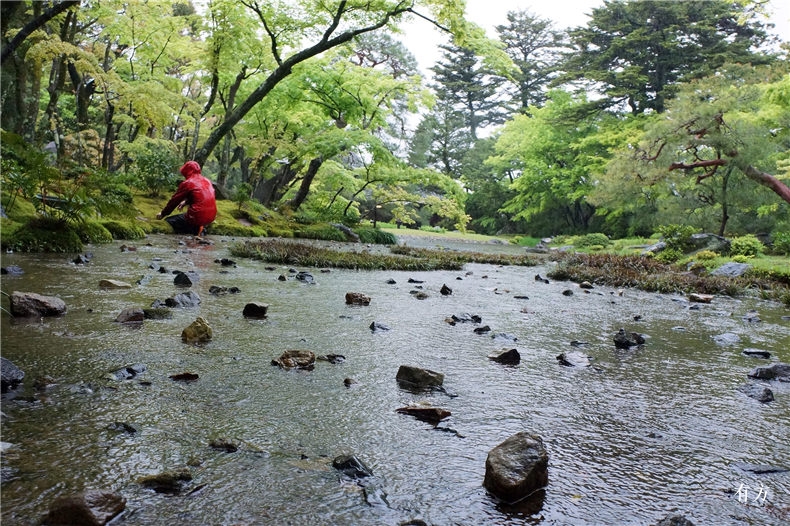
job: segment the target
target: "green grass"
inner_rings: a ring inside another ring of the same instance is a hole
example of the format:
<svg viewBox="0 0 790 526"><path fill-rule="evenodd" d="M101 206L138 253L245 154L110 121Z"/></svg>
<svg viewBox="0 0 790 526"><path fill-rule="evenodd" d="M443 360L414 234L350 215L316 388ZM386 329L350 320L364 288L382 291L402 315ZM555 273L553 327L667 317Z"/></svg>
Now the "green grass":
<svg viewBox="0 0 790 526"><path fill-rule="evenodd" d="M398 237L406 236L419 237L438 237L443 239L486 243L496 239L505 242L509 242L509 238L502 236L490 236L468 232L448 231L442 232L431 230L420 230L407 228L403 227L399 229L386 226L387 224L379 222L377 225L382 231L387 232Z"/></svg>

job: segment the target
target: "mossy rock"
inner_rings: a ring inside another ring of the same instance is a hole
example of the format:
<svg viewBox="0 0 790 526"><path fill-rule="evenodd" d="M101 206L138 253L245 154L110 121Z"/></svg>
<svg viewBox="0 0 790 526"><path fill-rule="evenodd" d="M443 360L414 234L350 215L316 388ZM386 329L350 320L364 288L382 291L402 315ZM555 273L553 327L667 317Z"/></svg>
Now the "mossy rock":
<svg viewBox="0 0 790 526"><path fill-rule="evenodd" d="M84 245L79 233L75 228L64 223L46 218L38 218L20 227L9 235L4 229L2 242L4 247L10 248L22 252L57 252L61 253L76 252L81 252Z"/></svg>
<svg viewBox="0 0 790 526"><path fill-rule="evenodd" d="M112 233L100 223L93 221L88 221L78 227L80 239L87 243L110 243L113 239Z"/></svg>
<svg viewBox="0 0 790 526"><path fill-rule="evenodd" d="M145 230L136 224L133 224L129 222L113 220L106 220L101 222L102 226L109 231L113 239L120 240L136 240L145 238L146 234Z"/></svg>

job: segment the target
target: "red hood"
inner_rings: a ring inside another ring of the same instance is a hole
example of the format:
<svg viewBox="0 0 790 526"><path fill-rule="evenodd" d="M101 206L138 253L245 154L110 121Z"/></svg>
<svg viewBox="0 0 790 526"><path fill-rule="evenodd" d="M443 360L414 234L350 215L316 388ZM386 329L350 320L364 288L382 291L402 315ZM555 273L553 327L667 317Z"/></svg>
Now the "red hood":
<svg viewBox="0 0 790 526"><path fill-rule="evenodd" d="M201 170L200 166L197 162L193 161L188 161L181 167L180 172L184 177L184 178L188 178L194 175L201 175Z"/></svg>

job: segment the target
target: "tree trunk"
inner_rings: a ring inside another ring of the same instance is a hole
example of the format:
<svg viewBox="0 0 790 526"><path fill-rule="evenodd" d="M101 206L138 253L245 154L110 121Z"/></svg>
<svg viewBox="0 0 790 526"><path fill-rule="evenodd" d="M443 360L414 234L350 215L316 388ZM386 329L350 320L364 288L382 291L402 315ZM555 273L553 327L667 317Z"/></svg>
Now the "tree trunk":
<svg viewBox="0 0 790 526"><path fill-rule="evenodd" d="M722 210L718 235L724 237L726 226L729 219L728 208L728 202L727 198L728 194L728 185L730 176L732 172L732 165L730 165L726 171L722 179L722 195L721 200Z"/></svg>
<svg viewBox="0 0 790 526"><path fill-rule="evenodd" d="M324 161L320 156L311 160L297 192L293 199L288 202L287 205L292 211L296 211L305 200L309 192L310 186Z"/></svg>

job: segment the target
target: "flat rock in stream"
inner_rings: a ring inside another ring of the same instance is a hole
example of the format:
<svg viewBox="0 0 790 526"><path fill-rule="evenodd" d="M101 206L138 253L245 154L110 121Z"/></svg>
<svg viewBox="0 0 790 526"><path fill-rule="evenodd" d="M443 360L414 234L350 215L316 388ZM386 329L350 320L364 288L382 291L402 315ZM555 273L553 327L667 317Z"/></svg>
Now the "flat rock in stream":
<svg viewBox="0 0 790 526"><path fill-rule="evenodd" d="M22 382L25 376L24 372L12 362L4 357L0 357L0 378L1 376L0 386L3 394L18 387Z"/></svg>
<svg viewBox="0 0 790 526"><path fill-rule="evenodd" d="M345 303L349 305L354 305L365 306L369 305L371 301L370 297L362 293L354 292L347 292L345 295Z"/></svg>
<svg viewBox="0 0 790 526"><path fill-rule="evenodd" d="M737 334L731 333L721 333L723 334L716 335L712 337L715 343L722 346L733 345L739 343L740 338Z"/></svg>
<svg viewBox="0 0 790 526"><path fill-rule="evenodd" d="M495 362L506 365L519 365L521 357L519 352L514 348L510 349L504 349L497 354L489 355L489 359Z"/></svg>
<svg viewBox="0 0 790 526"><path fill-rule="evenodd" d="M396 381L400 384L407 387L420 389L425 388L439 387L443 385L444 375L440 373L426 369L405 365L401 365L396 375Z"/></svg>
<svg viewBox="0 0 790 526"><path fill-rule="evenodd" d="M790 364L778 362L767 366L758 367L749 372L748 375L751 378L765 380L777 380L783 382L790 382Z"/></svg>
<svg viewBox="0 0 790 526"><path fill-rule="evenodd" d="M11 295L10 300L10 312L13 317L40 317L59 316L65 314L66 310L66 304L62 299L52 296L46 296L34 293L13 291Z"/></svg>
<svg viewBox="0 0 790 526"><path fill-rule="evenodd" d="M144 312L142 308L134 307L130 307L122 310L118 315L115 320L115 322L124 324L135 323L142 323L145 317Z"/></svg>
<svg viewBox="0 0 790 526"><path fill-rule="evenodd" d="M771 389L762 385L759 385L750 383L740 387L738 390L750 397L762 403L767 403L774 400L774 395Z"/></svg>
<svg viewBox="0 0 790 526"><path fill-rule="evenodd" d="M771 357L771 353L768 351L757 349L747 348L742 351L742 354L752 357L764 359L768 359Z"/></svg>
<svg viewBox="0 0 790 526"><path fill-rule="evenodd" d="M342 455L334 458L332 464L334 468L351 478L363 478L370 477L373 475L372 471L361 461L355 455Z"/></svg>
<svg viewBox="0 0 790 526"><path fill-rule="evenodd" d="M396 409L397 413L410 415L422 421L435 425L439 423L442 420L451 416L451 412L444 409L427 405L411 405Z"/></svg>
<svg viewBox="0 0 790 526"><path fill-rule="evenodd" d="M174 494L180 493L183 487L184 483L192 480L192 474L188 468L181 469L163 472L158 474L150 475L139 478L137 482L144 487L152 489L157 493Z"/></svg>
<svg viewBox="0 0 790 526"><path fill-rule="evenodd" d="M72 526L76 525L87 526L103 526L125 509L127 500L120 494L108 491L96 490L88 490L82 493L60 497L52 503L43 522L48 526Z"/></svg>
<svg viewBox="0 0 790 526"><path fill-rule="evenodd" d="M198 307L201 303L201 298L195 291L189 291L188 292L180 293L168 298L164 302L165 306L172 308L193 308Z"/></svg>
<svg viewBox="0 0 790 526"><path fill-rule="evenodd" d="M293 369L291 368L310 370L314 368L316 356L312 351L306 350L287 350L281 354L279 358L272 360L272 365L276 365L285 369Z"/></svg>
<svg viewBox="0 0 790 526"><path fill-rule="evenodd" d="M616 348L621 349L627 349L631 347L644 344L646 340L643 335L635 332L627 332L621 327L613 339Z"/></svg>
<svg viewBox="0 0 790 526"><path fill-rule="evenodd" d="M735 463L733 466L744 471L760 475L762 474L781 473L790 472L790 468L779 466L765 465L745 463Z"/></svg>
<svg viewBox="0 0 790 526"><path fill-rule="evenodd" d="M578 351L570 351L562 353L555 358L558 360L559 365L570 367L589 367L591 364L589 356Z"/></svg>
<svg viewBox="0 0 790 526"><path fill-rule="evenodd" d="M122 281L113 279L103 279L99 281L99 287L106 290L123 289L132 289L132 284Z"/></svg>

